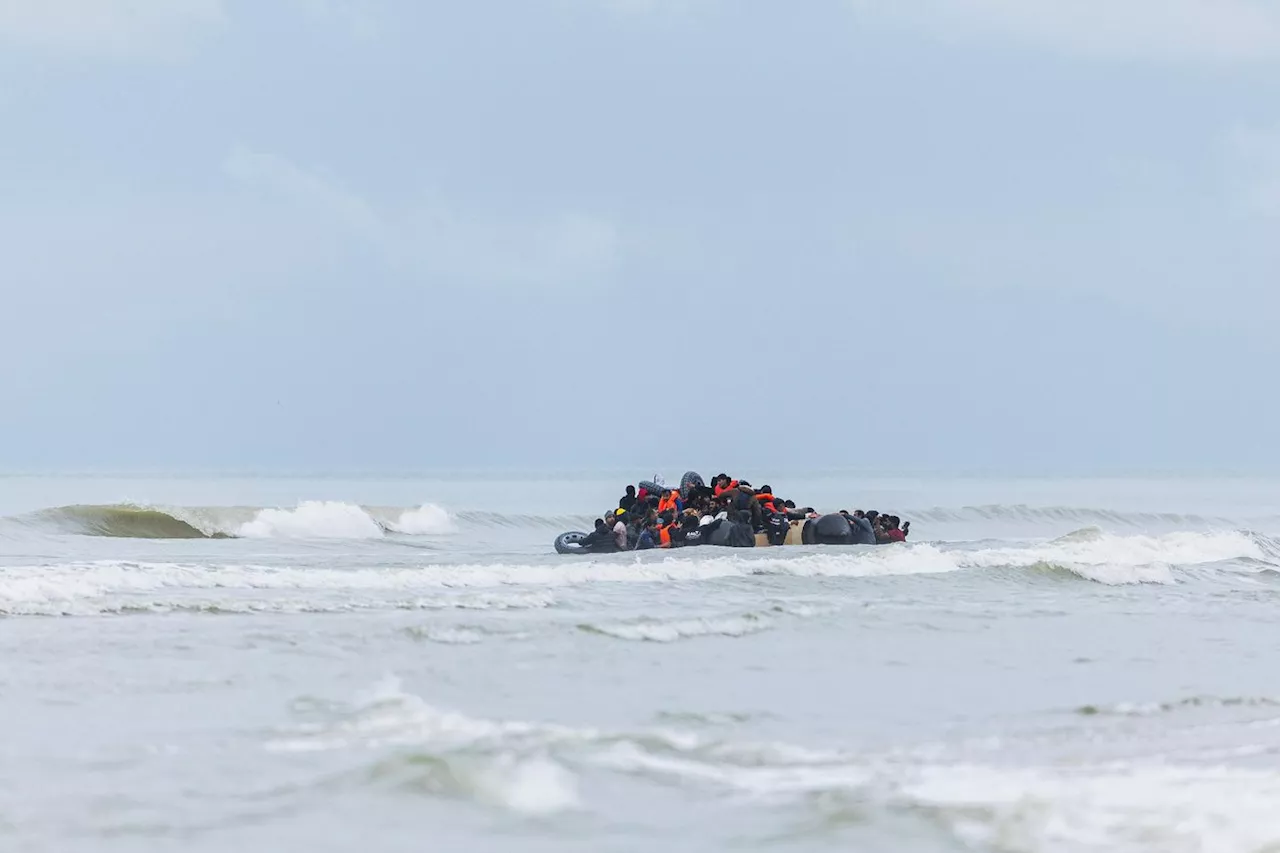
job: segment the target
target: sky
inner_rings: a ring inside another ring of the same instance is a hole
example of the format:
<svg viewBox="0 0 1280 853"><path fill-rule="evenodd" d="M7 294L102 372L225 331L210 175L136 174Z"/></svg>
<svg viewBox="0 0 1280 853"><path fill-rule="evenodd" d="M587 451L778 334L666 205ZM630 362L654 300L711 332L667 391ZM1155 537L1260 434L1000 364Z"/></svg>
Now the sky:
<svg viewBox="0 0 1280 853"><path fill-rule="evenodd" d="M0 470L383 470L777 466L973 474L1280 473L1276 368L1280 361L1280 2L1271 0L573 0L0 0Z"/></svg>

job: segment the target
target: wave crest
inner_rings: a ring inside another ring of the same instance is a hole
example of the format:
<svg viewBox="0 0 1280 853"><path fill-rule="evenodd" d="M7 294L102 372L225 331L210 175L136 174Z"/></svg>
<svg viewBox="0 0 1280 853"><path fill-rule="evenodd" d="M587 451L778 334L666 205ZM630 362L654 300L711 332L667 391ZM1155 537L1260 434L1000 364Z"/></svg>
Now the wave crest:
<svg viewBox="0 0 1280 853"><path fill-rule="evenodd" d="M299 539L375 539L390 534L418 536L456 533L455 517L438 505L428 504L407 508L378 508L337 501L303 501L293 508L267 507L174 507L131 504L75 505L47 509L9 520L26 527L57 533L116 538L171 539L282 538Z"/></svg>
<svg viewBox="0 0 1280 853"><path fill-rule="evenodd" d="M829 820L845 822L853 814L875 834L890 821L917 820L942 831L959 846L1016 850L1265 850L1280 843L1280 774L1273 769L1215 765L1171 765L1161 758L1094 763L1052 761L1025 766L948 759L945 752L814 749L781 742L755 742L684 729L646 728L632 731L480 718L436 708L389 681L362 702L313 708L322 718L286 728L265 746L272 751L390 750L376 766L378 779L389 777L435 796L466 799L527 814L597 806L578 797L576 778L608 772L643 783L670 784L726 799L729 806L749 810L771 802L812 809ZM492 787L482 781L503 779Z"/></svg>

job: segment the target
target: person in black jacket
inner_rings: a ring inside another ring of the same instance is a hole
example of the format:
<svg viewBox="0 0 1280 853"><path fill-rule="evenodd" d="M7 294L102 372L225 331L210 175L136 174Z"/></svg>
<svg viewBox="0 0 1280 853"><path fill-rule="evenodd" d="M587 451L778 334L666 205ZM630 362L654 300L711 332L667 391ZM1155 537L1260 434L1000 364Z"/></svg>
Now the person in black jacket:
<svg viewBox="0 0 1280 853"><path fill-rule="evenodd" d="M628 511L631 510L637 500L636 489L634 485L628 485L625 490L625 494L619 501L618 508Z"/></svg>

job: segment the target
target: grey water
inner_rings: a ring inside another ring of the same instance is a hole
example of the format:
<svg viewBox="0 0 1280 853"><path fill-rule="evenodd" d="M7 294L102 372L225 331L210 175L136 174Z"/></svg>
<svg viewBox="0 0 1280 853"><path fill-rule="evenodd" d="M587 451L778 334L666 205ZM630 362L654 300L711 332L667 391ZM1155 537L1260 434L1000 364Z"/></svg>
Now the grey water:
<svg viewBox="0 0 1280 853"><path fill-rule="evenodd" d="M750 472L804 506L890 511L913 522L909 544L865 548L687 549L589 557L556 556L551 540L615 505L626 478L503 476L434 478L0 477L0 848L7 851L470 850L1267 851L1280 842L1280 482L1245 480L887 480Z"/></svg>

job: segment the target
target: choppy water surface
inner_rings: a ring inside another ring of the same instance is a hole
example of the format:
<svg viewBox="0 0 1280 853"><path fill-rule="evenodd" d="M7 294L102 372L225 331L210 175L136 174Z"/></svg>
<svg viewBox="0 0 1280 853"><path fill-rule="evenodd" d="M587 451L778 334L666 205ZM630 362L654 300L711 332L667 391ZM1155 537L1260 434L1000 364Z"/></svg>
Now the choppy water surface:
<svg viewBox="0 0 1280 853"><path fill-rule="evenodd" d="M876 482L768 474L779 492L827 510L877 507L913 520L911 545L873 548L692 549L590 558L557 557L550 546L558 531L583 527L621 493L617 478L440 480L0 478L0 850L33 850L528 850L1261 851L1280 848L1280 503L1280 484L1248 481Z"/></svg>

